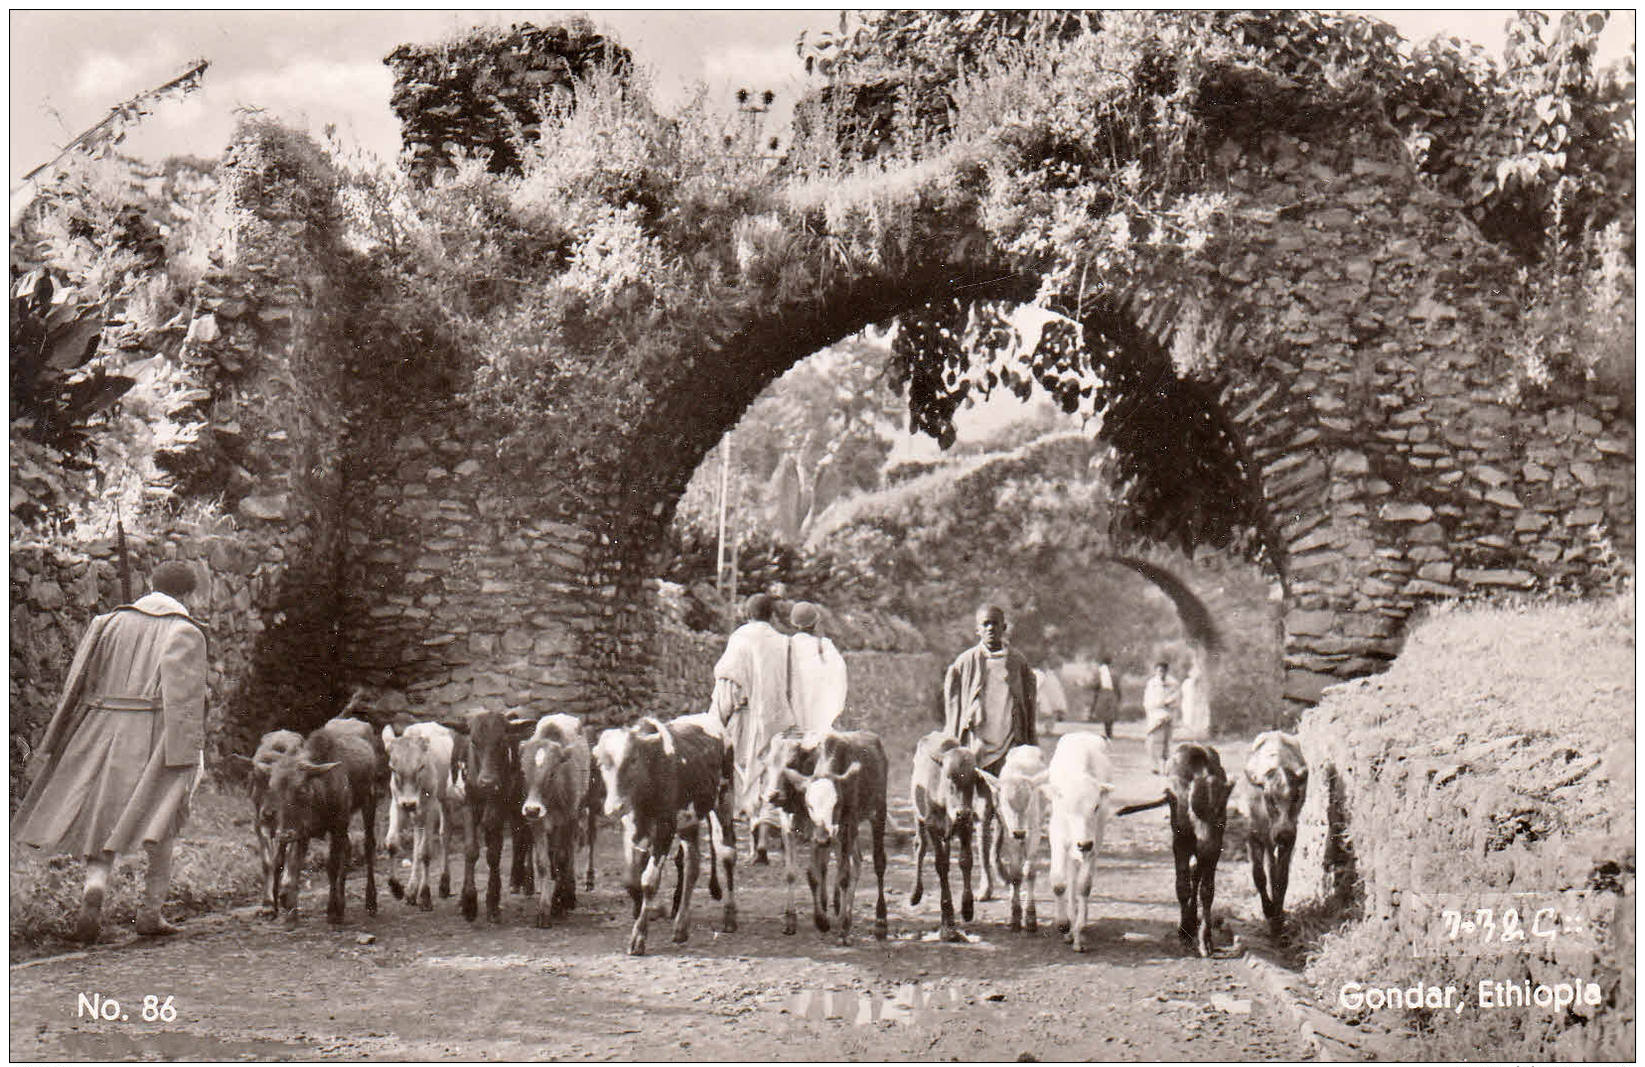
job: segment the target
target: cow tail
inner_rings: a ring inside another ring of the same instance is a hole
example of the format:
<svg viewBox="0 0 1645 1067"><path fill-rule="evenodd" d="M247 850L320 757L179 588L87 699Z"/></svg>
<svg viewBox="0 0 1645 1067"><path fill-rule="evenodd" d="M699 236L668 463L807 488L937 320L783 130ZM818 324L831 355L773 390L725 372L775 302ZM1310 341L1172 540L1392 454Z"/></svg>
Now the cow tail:
<svg viewBox="0 0 1645 1067"><path fill-rule="evenodd" d="M671 758L677 754L672 733L667 724L652 716L646 716L641 719L641 726L649 725L658 733L661 739L664 754Z"/></svg>

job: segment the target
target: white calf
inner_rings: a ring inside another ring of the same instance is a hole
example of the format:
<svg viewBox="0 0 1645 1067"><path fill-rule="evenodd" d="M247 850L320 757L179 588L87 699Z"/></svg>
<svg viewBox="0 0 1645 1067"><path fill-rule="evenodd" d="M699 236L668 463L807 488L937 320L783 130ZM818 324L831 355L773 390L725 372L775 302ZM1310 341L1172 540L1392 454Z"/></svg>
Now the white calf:
<svg viewBox="0 0 1645 1067"><path fill-rule="evenodd" d="M1055 896L1058 926L1079 953L1084 951L1083 929L1087 919L1089 898L1095 863L1110 810L1109 795L1113 789L1109 742L1094 733L1078 732L1062 736L1048 767L1047 789L1050 801L1049 837L1051 852L1050 872ZM1071 910L1068 898L1071 887L1074 899Z"/></svg>
<svg viewBox="0 0 1645 1067"><path fill-rule="evenodd" d="M1037 931L1037 916L1035 896L1035 860L1046 821L1048 769L1044 755L1036 745L1023 745L1010 749L997 779L981 769L977 772L997 800L997 808L1002 827L997 855L1000 878L1011 885L1011 930ZM1026 899L1026 923L1024 919L1023 895Z"/></svg>
<svg viewBox="0 0 1645 1067"><path fill-rule="evenodd" d="M388 836L390 860L390 891L400 898L398 858L403 830L402 819L410 818L413 830L412 872L409 887L403 890L407 903L429 911L433 908L430 886L430 851L437 848L442 873L439 891L442 898L450 895L448 835L455 830L457 797L449 780L454 743L454 732L436 722L412 724L397 738L391 725L384 725L382 736L392 774Z"/></svg>

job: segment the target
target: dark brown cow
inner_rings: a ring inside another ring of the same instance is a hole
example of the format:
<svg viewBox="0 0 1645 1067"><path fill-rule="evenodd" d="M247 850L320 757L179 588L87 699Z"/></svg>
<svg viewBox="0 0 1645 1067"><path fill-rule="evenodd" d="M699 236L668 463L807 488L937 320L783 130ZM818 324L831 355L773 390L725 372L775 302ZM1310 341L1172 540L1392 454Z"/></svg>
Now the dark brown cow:
<svg viewBox="0 0 1645 1067"><path fill-rule="evenodd" d="M308 736L298 751L277 756L272 764L264 804L272 812L276 839L275 858L265 886L265 896L275 901L275 912L283 894L290 923L298 918L298 885L310 838L329 836L327 920L338 924L344 917L344 893L349 853L348 827L356 811L363 821L366 864L366 912L376 914L375 821L379 783L384 773L370 726L358 720L336 718ZM282 895L277 892L288 864L291 870Z"/></svg>
<svg viewBox="0 0 1645 1067"><path fill-rule="evenodd" d="M649 717L634 726L603 731L594 752L605 790L604 812L622 817L627 865L626 885L633 904L635 915L627 950L632 956L645 954L647 930L663 870L678 837L683 848L673 932L674 941L681 944L689 939L691 895L699 873L701 828L708 825L711 872L722 874L724 897L723 930L736 930L733 870L735 851L731 819L732 749L718 723L706 715L680 717L666 724Z"/></svg>
<svg viewBox="0 0 1645 1067"><path fill-rule="evenodd" d="M1231 788L1214 747L1188 742L1177 746L1168 767L1166 794L1158 801L1120 808L1119 816L1169 805L1180 915L1179 938L1195 946L1201 958L1212 954L1212 914L1216 870L1221 855L1226 824L1226 805Z"/></svg>
<svg viewBox="0 0 1645 1067"><path fill-rule="evenodd" d="M916 907L923 897L923 863L928 849L934 853L933 862L939 880L941 911L941 936L945 941L963 942L966 938L956 927L949 875L950 837L958 837L960 844L960 869L963 881L960 918L969 923L975 914L972 887L973 856L972 845L979 796L986 803L989 798L982 780L978 777L974 753L945 732L936 731L923 736L916 746L911 777L911 797L917 821L916 880L908 903Z"/></svg>
<svg viewBox="0 0 1645 1067"><path fill-rule="evenodd" d="M276 843L276 814L273 808L265 804L270 774L279 757L298 753L303 743L302 735L292 730L278 730L263 734L256 751L249 761L251 765L251 794L254 826L257 838L263 883L265 888L260 914L272 917L276 912L275 889L269 875L274 865Z"/></svg>
<svg viewBox="0 0 1645 1067"><path fill-rule="evenodd" d="M535 889L531 861L531 831L522 812L523 786L516 742L530 732L530 722L514 723L501 711L473 708L462 717L442 720L440 724L457 733L450 770L451 780L464 794L465 855L460 907L463 918L474 922L478 913L478 898L473 875L483 839L487 864L486 916L489 922L500 922L501 858L504 828L512 830L511 892L531 894Z"/></svg>
<svg viewBox="0 0 1645 1067"><path fill-rule="evenodd" d="M1308 770L1296 736L1270 730L1256 737L1245 768L1249 829L1248 850L1259 899L1272 936L1279 937L1284 934L1284 904L1288 886L1288 874L1296 838L1299 813L1307 794Z"/></svg>
<svg viewBox="0 0 1645 1067"><path fill-rule="evenodd" d="M591 855L594 845L592 813L586 812L592 763L590 749L577 717L565 714L546 715L536 722L531 737L519 743L519 762L524 782L522 812L532 829L538 895L537 926L545 927L575 907L574 850L586 814L588 845Z"/></svg>
<svg viewBox="0 0 1645 1067"><path fill-rule="evenodd" d="M888 765L881 739L872 731L828 732L815 741L815 765L808 773L786 766L770 796L773 806L792 816L794 826L809 828L813 843L813 855L808 877L813 899L815 925L823 934L834 928L842 945L849 943L854 893L862 862L859 825L865 819L870 825L877 885L875 937L883 941L887 936L885 823ZM828 864L831 849L837 861L831 918L826 909ZM793 835L785 826L785 853Z"/></svg>

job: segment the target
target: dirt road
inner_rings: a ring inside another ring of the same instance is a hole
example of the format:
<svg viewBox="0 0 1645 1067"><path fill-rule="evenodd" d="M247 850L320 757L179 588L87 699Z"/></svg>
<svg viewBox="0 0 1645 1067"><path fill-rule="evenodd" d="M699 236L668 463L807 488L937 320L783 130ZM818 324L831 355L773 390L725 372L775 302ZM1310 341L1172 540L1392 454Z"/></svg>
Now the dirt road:
<svg viewBox="0 0 1645 1067"><path fill-rule="evenodd" d="M312 879L305 923L295 930L245 914L194 922L188 935L163 943L135 941L12 969L9 1050L13 1059L443 1059L738 1060L1299 1059L1309 1052L1286 1017L1231 949L1208 961L1189 956L1175 939L1176 909L1164 813L1155 811L1113 823L1093 893L1088 953L1075 955L1047 921L1035 935L1010 933L1005 902L981 903L968 945L926 939L937 923L934 899L910 909L911 851L894 847L888 881L892 938L872 940L872 875L858 897L859 940L842 948L804 925L795 937L781 934L781 868L738 865L739 932L716 935L717 911L700 887L693 940L677 947L656 923L646 958L623 956L629 911L612 834L601 843L598 882L570 919L550 930L532 928L524 897L507 897L501 925L464 923L452 898L424 914L384 895L377 917L364 915L358 874L349 880L348 922L334 930L323 923L323 878ZM1223 944L1252 933L1250 873L1241 853L1225 857L1217 885ZM1142 769L1141 745L1128 738L1118 744L1123 800L1141 799L1158 786ZM89 1018L79 995L103 997L118 1000L116 1019ZM175 1019L142 1021L145 996L174 1008ZM1049 881L1041 878L1041 916L1051 915ZM1243 756L1240 746L1220 746L1230 768ZM892 793L901 798L903 773L894 766Z"/></svg>

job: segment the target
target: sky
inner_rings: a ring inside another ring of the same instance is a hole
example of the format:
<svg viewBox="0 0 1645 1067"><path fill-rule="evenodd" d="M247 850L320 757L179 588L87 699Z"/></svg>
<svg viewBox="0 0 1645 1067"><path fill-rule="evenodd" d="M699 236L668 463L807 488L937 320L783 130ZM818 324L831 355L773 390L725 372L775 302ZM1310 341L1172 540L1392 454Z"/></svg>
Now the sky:
<svg viewBox="0 0 1645 1067"><path fill-rule="evenodd" d="M381 59L400 43L435 41L474 25L556 21L568 12L515 10L310 10L302 11L11 11L9 18L10 102L9 185L56 154L59 147L104 116L110 107L181 72L195 58L212 61L199 92L165 104L130 135L125 150L147 160L177 154L216 157L229 139L239 107L254 107L315 132L333 122L342 137L387 160L398 155L398 126L388 106L392 77ZM772 89L789 102L803 89L804 78L794 45L800 31L827 29L837 22L837 12L814 10L649 10L589 11L594 24L614 34L652 74L654 90L664 105L682 100L697 82L728 103L737 88ZM1454 33L1500 53L1508 11L1372 11L1412 39ZM1607 30L1602 60L1620 57L1634 38L1634 14L1621 10Z"/></svg>

